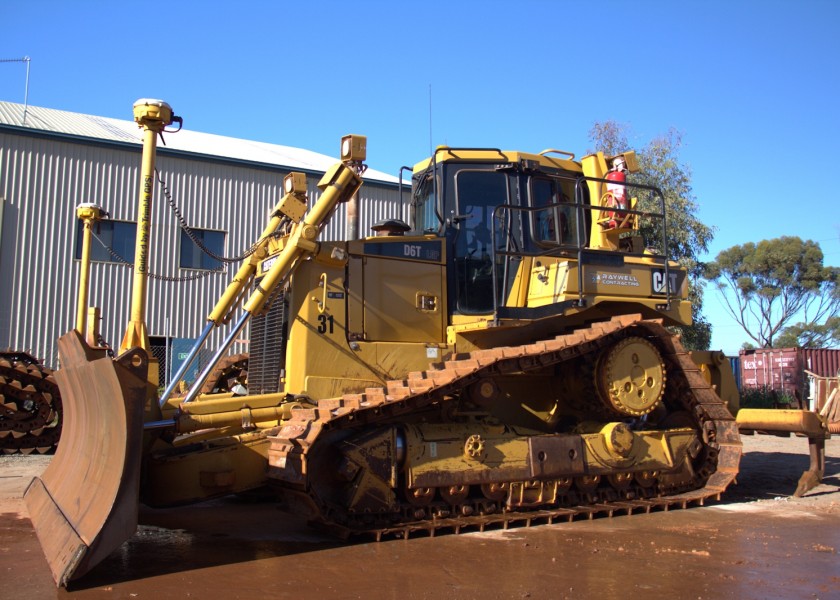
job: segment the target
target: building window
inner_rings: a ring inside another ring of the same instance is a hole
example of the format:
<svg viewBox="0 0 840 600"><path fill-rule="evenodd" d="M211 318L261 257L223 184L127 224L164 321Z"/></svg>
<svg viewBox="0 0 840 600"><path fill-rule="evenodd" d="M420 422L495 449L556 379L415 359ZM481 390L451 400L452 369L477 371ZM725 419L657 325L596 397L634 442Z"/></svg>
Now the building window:
<svg viewBox="0 0 840 600"><path fill-rule="evenodd" d="M210 256L191 240L182 228L180 235L180 260L179 264L180 268L207 270L217 270L222 268L221 262ZM216 255L222 255L224 250L224 241L225 233L221 231L216 231L192 228L191 231L194 236L199 239L204 246Z"/></svg>
<svg viewBox="0 0 840 600"><path fill-rule="evenodd" d="M91 260L101 262L117 262L121 259L128 263L132 263L134 259L136 232L136 223L125 221L103 220L93 225L93 233L102 243L95 239L91 239ZM75 258L81 261L84 223L77 219L76 227ZM114 257L103 244L112 250L119 258Z"/></svg>

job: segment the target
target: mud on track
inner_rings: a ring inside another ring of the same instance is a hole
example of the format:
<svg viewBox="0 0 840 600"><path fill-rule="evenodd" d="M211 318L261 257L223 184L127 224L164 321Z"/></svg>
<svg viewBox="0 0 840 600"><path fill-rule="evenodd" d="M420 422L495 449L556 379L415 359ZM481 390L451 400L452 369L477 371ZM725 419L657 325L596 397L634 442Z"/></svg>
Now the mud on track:
<svg viewBox="0 0 840 600"><path fill-rule="evenodd" d="M744 437L745 453L737 485L731 487L720 503L684 510L576 521L566 524L392 541L346 544L307 528L303 522L278 510L274 504L228 499L175 510L142 510L140 532L70 590L56 590L20 497L30 478L44 468L49 457L0 456L0 598L260 598L370 598L374 599L447 598L620 598L643 594L650 598L840 598L840 437L827 442L827 476L823 484L799 500L788 497L809 460L804 438Z"/></svg>

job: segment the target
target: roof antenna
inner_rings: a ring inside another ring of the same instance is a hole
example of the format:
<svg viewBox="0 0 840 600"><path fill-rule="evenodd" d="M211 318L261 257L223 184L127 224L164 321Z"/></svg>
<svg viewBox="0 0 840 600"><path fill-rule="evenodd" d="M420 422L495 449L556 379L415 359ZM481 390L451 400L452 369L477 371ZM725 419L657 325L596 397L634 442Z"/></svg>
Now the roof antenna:
<svg viewBox="0 0 840 600"><path fill-rule="evenodd" d="M433 152L432 123L432 85L430 82L429 87L429 141L430 145L429 148L430 156Z"/></svg>
<svg viewBox="0 0 840 600"><path fill-rule="evenodd" d="M0 59L0 63L17 62L21 62L26 63L26 76L25 89L24 108L22 125L26 125L26 121L28 106L28 93L30 69L31 58L27 55L22 58L16 59Z"/></svg>

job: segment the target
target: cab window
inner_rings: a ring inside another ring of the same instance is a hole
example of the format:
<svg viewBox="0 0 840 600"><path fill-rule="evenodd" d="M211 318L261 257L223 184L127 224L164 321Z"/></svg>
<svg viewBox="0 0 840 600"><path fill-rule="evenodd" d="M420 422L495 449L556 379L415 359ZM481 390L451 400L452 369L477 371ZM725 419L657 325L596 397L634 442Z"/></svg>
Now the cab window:
<svg viewBox="0 0 840 600"><path fill-rule="evenodd" d="M530 206L539 210L531 212L531 239L535 247L533 249L561 246L577 246L578 242L577 227L573 197L573 189L571 185L564 186L561 181L554 179L531 178L529 188Z"/></svg>
<svg viewBox="0 0 840 600"><path fill-rule="evenodd" d="M509 203L508 178L504 173L486 170L464 170L458 172L455 177L456 203L458 227L455 243L455 253L457 308L461 312L467 314L481 314L493 311L493 272L500 264L493 247L494 212L496 207ZM497 227L495 243L502 246L505 242L506 234Z"/></svg>

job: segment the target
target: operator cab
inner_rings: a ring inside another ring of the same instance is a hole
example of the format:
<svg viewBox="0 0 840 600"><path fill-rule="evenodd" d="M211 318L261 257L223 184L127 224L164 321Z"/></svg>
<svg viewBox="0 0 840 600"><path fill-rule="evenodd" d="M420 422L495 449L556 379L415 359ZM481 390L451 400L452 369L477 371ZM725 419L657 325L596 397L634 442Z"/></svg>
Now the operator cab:
<svg viewBox="0 0 840 600"><path fill-rule="evenodd" d="M627 174L640 170L632 151L608 157L599 152L576 161L571 153L550 149L537 154L486 149L439 147L433 157L414 166L412 185L412 234L442 237L445 245L448 310L454 324L504 319L529 320L587 310L592 316L600 315L589 309L602 302L613 306L603 310L605 316L618 303L626 305L622 310L637 310L652 318L664 317L680 324L691 319L687 301L672 305L671 296L686 298L685 271L668 261L664 200L659 189L627 181Z"/></svg>
<svg viewBox="0 0 840 600"><path fill-rule="evenodd" d="M495 308L503 305L524 255L529 254L573 257L585 246L590 217L575 207L589 204L588 187L576 185L581 175L580 166L569 160L493 150L439 148L434 158L415 167L412 189L412 207L413 229L416 233L432 234L445 238L447 253L451 265L449 279L451 314L478 315L493 313Z"/></svg>

